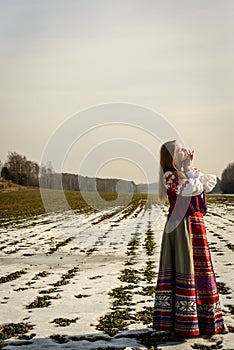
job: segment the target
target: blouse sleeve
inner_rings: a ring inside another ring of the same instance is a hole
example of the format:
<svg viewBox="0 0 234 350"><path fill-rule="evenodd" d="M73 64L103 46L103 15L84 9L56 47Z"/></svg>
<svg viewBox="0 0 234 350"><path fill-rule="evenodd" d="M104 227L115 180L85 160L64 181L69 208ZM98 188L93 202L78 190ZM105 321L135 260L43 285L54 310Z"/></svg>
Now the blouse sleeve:
<svg viewBox="0 0 234 350"><path fill-rule="evenodd" d="M215 175L211 174L201 174L201 181L203 184L204 189L206 192L210 192L214 188L217 183L217 177Z"/></svg>
<svg viewBox="0 0 234 350"><path fill-rule="evenodd" d="M169 171L164 174L164 184L166 188L174 192L179 195L186 196L193 196L201 194L204 190L208 192L212 190L216 184L217 180L215 175L201 173L198 169L194 168L193 171L186 172L187 178L177 180L176 176L171 172Z"/></svg>

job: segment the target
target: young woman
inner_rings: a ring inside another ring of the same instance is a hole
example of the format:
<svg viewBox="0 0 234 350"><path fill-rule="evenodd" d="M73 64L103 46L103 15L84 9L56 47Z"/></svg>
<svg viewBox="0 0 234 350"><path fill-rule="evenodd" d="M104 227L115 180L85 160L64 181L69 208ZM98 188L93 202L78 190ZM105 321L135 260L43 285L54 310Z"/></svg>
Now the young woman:
<svg viewBox="0 0 234 350"><path fill-rule="evenodd" d="M201 334L215 334L226 331L219 300L218 292L207 239L203 216L207 210L205 192L211 191L216 183L216 175L204 175L196 168L192 168L193 152L181 147L176 141L169 141L162 145L160 155L160 161L161 167L159 183L159 198L164 202L167 196L170 203L169 212L162 239L158 279L156 288L153 329L168 331L181 336L193 336Z"/></svg>

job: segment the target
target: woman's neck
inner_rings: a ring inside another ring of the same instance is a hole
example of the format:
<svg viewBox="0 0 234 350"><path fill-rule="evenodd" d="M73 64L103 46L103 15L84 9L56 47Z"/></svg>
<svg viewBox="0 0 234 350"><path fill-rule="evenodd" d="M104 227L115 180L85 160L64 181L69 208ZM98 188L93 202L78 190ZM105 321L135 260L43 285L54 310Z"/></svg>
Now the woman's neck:
<svg viewBox="0 0 234 350"><path fill-rule="evenodd" d="M178 162L174 165L176 165L176 169L179 171L183 171L184 170L183 167L183 163L182 162Z"/></svg>

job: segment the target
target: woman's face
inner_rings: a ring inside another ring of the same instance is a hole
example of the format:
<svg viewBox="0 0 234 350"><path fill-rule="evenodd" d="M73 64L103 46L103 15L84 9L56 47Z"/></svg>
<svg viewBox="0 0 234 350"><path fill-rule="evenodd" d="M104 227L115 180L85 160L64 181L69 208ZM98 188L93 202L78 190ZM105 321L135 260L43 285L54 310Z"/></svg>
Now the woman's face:
<svg viewBox="0 0 234 350"><path fill-rule="evenodd" d="M175 147L174 160L176 164L183 162L188 156L188 151L187 149L183 147L179 144L176 143Z"/></svg>

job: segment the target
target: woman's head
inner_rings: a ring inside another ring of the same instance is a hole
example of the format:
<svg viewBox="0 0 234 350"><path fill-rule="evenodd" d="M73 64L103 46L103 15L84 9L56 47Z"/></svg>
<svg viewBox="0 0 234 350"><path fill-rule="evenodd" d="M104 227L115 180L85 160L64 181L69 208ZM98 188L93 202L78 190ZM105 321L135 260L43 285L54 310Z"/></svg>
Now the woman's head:
<svg viewBox="0 0 234 350"><path fill-rule="evenodd" d="M181 166L183 162L187 157L188 155L188 151L179 144L176 140L172 140L172 141L165 142L161 147L160 152L160 160L159 183L159 200L164 201L166 197L166 190L163 181L163 176L166 171L172 171L178 179L178 177L184 177L186 177L185 176L181 170Z"/></svg>
<svg viewBox="0 0 234 350"><path fill-rule="evenodd" d="M188 157L188 150L180 145L176 140L172 140L174 141L169 141L165 143L161 146L160 155L160 165L162 169L163 172L170 171L176 171L180 170L182 162Z"/></svg>

